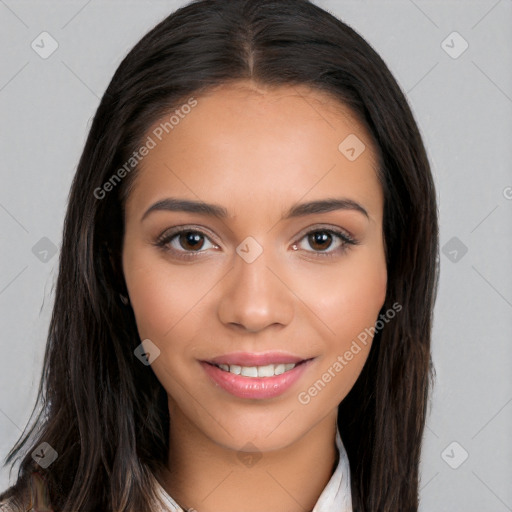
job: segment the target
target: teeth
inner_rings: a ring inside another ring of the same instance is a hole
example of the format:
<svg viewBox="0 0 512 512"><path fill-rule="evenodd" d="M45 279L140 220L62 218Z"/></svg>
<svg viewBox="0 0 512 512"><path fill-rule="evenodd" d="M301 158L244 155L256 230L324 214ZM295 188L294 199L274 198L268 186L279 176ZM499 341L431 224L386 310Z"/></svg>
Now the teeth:
<svg viewBox="0 0 512 512"><path fill-rule="evenodd" d="M258 375L258 368L256 367L243 367L242 366L240 375L248 377L257 377Z"/></svg>
<svg viewBox="0 0 512 512"><path fill-rule="evenodd" d="M286 364L272 364L264 366L243 367L238 365L219 364L218 367L225 371L238 375L250 377L270 377L275 375L279 375L294 368L297 364L291 363Z"/></svg>

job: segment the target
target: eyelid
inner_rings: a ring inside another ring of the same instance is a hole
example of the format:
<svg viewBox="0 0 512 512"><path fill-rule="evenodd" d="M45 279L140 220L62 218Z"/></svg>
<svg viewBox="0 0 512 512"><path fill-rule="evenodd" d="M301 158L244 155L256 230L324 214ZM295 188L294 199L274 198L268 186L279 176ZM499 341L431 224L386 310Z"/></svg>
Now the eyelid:
<svg viewBox="0 0 512 512"><path fill-rule="evenodd" d="M175 226L172 228L166 229L163 233L158 236L155 242L157 244L164 242L169 239L183 232L196 232L206 236L213 244L218 246L219 244L212 239L216 238L210 232L207 228L194 225L188 225L183 225Z"/></svg>
<svg viewBox="0 0 512 512"><path fill-rule="evenodd" d="M345 235L349 239L355 243L359 243L351 232L344 228L337 226L323 223L318 223L307 227L302 230L297 237L297 241L301 240L305 236L311 232L316 231L322 231L322 230L335 232L339 232Z"/></svg>
<svg viewBox="0 0 512 512"><path fill-rule="evenodd" d="M325 251L303 250L301 256L311 261L318 261L327 260L331 258L338 258L346 253L352 247L360 244L360 241L353 236L348 230L335 226L329 226L324 224L318 225L319 224L307 227L300 235L298 235L297 240L294 244L295 247L309 234L317 232L324 232L329 233L340 240L340 244L337 248L324 250Z"/></svg>
<svg viewBox="0 0 512 512"><path fill-rule="evenodd" d="M157 247L171 253L178 254L177 258L188 259L196 258L201 254L206 252L206 250L192 251L179 250L167 248L167 246L175 236L182 234L184 232L193 232L204 236L210 240L210 242L218 248L222 244L219 244L213 240L209 230L203 226L191 225L180 225L166 230L159 236L153 244ZM361 243L349 231L341 227L327 224L314 224L303 229L297 236L293 245L297 244L309 234L323 231L331 233L338 237L341 241L341 246L334 250L320 251L303 251L309 254L314 254L315 256L324 257L334 256L338 253L346 250L351 246Z"/></svg>
<svg viewBox="0 0 512 512"><path fill-rule="evenodd" d="M199 232L207 235L213 240L215 237L208 228L202 226L185 224L183 225L175 226L166 230L157 237L157 242L186 230ZM341 227L324 223L316 223L305 228L297 235L296 240L297 241L301 240L306 235L315 230L325 230L340 231L348 238L356 242L356 239L352 233L345 228L341 228ZM217 245L222 245L217 242L213 242Z"/></svg>

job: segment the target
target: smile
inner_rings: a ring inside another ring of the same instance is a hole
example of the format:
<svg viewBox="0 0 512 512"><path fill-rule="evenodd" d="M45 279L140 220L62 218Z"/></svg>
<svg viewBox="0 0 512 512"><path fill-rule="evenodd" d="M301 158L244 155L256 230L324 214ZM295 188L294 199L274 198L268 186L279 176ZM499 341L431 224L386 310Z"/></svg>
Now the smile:
<svg viewBox="0 0 512 512"><path fill-rule="evenodd" d="M282 374L295 368L296 364L294 363L289 363L287 364L271 364L263 366L241 366L233 364L232 365L222 364L216 365L221 369L236 375L241 375L247 377L270 377Z"/></svg>
<svg viewBox="0 0 512 512"><path fill-rule="evenodd" d="M296 363L290 363L268 364L264 366L243 366L231 364L216 364L204 361L200 362L211 383L234 396L247 399L269 399L283 394L293 386L305 373L314 359L309 359Z"/></svg>

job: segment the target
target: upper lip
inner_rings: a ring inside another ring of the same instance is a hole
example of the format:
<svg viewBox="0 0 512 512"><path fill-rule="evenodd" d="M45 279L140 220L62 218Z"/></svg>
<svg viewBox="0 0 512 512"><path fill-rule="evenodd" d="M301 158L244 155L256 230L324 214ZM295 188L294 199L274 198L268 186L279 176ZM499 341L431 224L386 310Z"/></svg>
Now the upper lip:
<svg viewBox="0 0 512 512"><path fill-rule="evenodd" d="M297 363L307 360L305 359L286 352L273 351L271 352L259 353L237 352L222 355L205 361L216 365L222 364L245 366L263 366L273 364L278 364Z"/></svg>

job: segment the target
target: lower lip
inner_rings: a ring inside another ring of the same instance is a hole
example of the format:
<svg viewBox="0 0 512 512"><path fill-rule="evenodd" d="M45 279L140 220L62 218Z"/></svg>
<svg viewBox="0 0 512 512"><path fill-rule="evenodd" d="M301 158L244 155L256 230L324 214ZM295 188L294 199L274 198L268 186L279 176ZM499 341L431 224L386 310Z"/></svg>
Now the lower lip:
<svg viewBox="0 0 512 512"><path fill-rule="evenodd" d="M276 376L268 377L249 377L238 375L225 371L214 365L203 361L200 362L206 372L214 382L233 395L241 398L254 399L261 399L272 398L281 395L291 387L304 373L312 360L312 358L294 367L293 369Z"/></svg>

